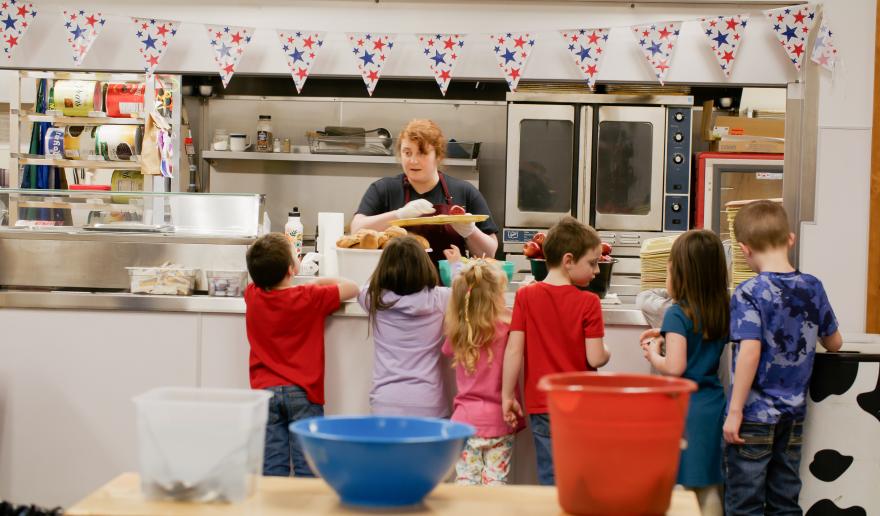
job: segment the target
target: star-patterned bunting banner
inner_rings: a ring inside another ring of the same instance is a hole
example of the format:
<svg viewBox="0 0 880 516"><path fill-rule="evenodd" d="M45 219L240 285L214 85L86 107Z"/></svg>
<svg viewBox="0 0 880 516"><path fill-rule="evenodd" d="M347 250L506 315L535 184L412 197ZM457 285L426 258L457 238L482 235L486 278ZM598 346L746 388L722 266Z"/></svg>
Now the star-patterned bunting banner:
<svg viewBox="0 0 880 516"><path fill-rule="evenodd" d="M731 16L720 16L709 18L704 18L700 20L701 27L707 39L725 77L729 78L735 61L737 52L742 41L749 18L747 14Z"/></svg>
<svg viewBox="0 0 880 516"><path fill-rule="evenodd" d="M587 28L583 29L560 30L560 33L568 50L573 57L576 65L583 75L588 85L592 89L595 84L609 35L610 28Z"/></svg>
<svg viewBox="0 0 880 516"><path fill-rule="evenodd" d="M8 59L12 59L13 51L21 44L21 40L32 24L37 13L32 3L22 2L15 0L3 0L0 4L0 20L4 25L2 33L0 36L0 45Z"/></svg>
<svg viewBox="0 0 880 516"><path fill-rule="evenodd" d="M451 81L455 66L460 59L466 36L458 34L417 34L421 52L427 59L432 73L443 95L445 95Z"/></svg>
<svg viewBox="0 0 880 516"><path fill-rule="evenodd" d="M151 19L132 17L132 20L136 27L135 34L138 40L139 46L139 52L144 61L144 69L147 74L153 74L158 66L160 60L168 46L172 38L176 35L180 22L168 20Z"/></svg>
<svg viewBox="0 0 880 516"><path fill-rule="evenodd" d="M640 47L660 84L662 85L671 67L671 63L680 33L681 22L662 22L653 24L635 26L631 28Z"/></svg>
<svg viewBox="0 0 880 516"><path fill-rule="evenodd" d="M220 25L206 25L211 47L214 52L214 58L223 83L224 88L227 87L246 48L252 38L254 28Z"/></svg>
<svg viewBox="0 0 880 516"><path fill-rule="evenodd" d="M371 96L379 80L383 68L389 58L394 47L395 34L365 33L346 33L353 55L356 60L358 69L361 74L367 88L368 94Z"/></svg>
<svg viewBox="0 0 880 516"><path fill-rule="evenodd" d="M64 26L67 33L67 42L71 47L74 64L77 66L81 65L92 45L97 38L106 21L101 12L89 12L82 10L62 10L62 15L64 19Z"/></svg>
<svg viewBox="0 0 880 516"><path fill-rule="evenodd" d="M530 33L489 34L490 44L508 84L510 91L514 93L536 42L535 36Z"/></svg>
<svg viewBox="0 0 880 516"><path fill-rule="evenodd" d="M832 32L829 27L827 15L824 15L814 45L811 55L811 60L829 71L833 71L836 62L838 50L834 44Z"/></svg>
<svg viewBox="0 0 880 516"><path fill-rule="evenodd" d="M323 46L325 32L321 32L297 30L277 30L282 50L286 56L288 68L291 74L298 93L300 94L319 51Z"/></svg>
<svg viewBox="0 0 880 516"><path fill-rule="evenodd" d="M801 64L806 51L805 49L809 35L814 23L815 11L811 4L781 8L764 11L778 40L784 49L788 57L797 70L801 70Z"/></svg>

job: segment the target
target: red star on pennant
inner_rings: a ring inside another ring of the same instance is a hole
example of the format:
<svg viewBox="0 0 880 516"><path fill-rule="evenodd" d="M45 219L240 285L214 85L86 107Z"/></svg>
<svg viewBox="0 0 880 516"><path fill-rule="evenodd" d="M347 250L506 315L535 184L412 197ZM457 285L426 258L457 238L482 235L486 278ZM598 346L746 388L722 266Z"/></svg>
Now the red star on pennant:
<svg viewBox="0 0 880 516"><path fill-rule="evenodd" d="M734 35L734 40L738 40L740 39L740 35L738 33Z"/></svg>
<svg viewBox="0 0 880 516"><path fill-rule="evenodd" d="M660 73L662 73L666 70L670 68L666 63L666 60L658 60L655 66Z"/></svg>
<svg viewBox="0 0 880 516"><path fill-rule="evenodd" d="M308 73L306 69L302 68L298 68L298 70L296 74L300 80L303 80L307 77Z"/></svg>
<svg viewBox="0 0 880 516"><path fill-rule="evenodd" d="M440 79L444 81L449 81L450 79L450 75L448 70L443 70L439 75Z"/></svg>
<svg viewBox="0 0 880 516"><path fill-rule="evenodd" d="M585 72L591 76L597 73L597 68L595 65L591 64L586 68Z"/></svg>
<svg viewBox="0 0 880 516"><path fill-rule="evenodd" d="M782 22L784 21L784 16L780 15L777 16L777 21L781 23Z"/></svg>
<svg viewBox="0 0 880 516"><path fill-rule="evenodd" d="M726 61L729 65L729 62L733 60L734 58L733 52L725 51L722 57L722 59Z"/></svg>
<svg viewBox="0 0 880 516"><path fill-rule="evenodd" d="M453 60L457 59L457 54L453 53L452 55L451 53L451 59Z"/></svg>
<svg viewBox="0 0 880 516"><path fill-rule="evenodd" d="M665 26L659 31L659 35L661 39L666 39L671 33L671 32L667 30Z"/></svg>
<svg viewBox="0 0 880 516"><path fill-rule="evenodd" d="M71 16L70 14L70 19L72 20L76 20L77 16L76 14L72 14Z"/></svg>
<svg viewBox="0 0 880 516"><path fill-rule="evenodd" d="M368 75L367 77L369 81L377 81L379 77L377 71L373 70L371 70Z"/></svg>
<svg viewBox="0 0 880 516"><path fill-rule="evenodd" d="M512 68L510 71L510 75L511 79L515 79L519 78L520 74L520 71L516 68Z"/></svg>
<svg viewBox="0 0 880 516"><path fill-rule="evenodd" d="M230 74L230 75L234 73L234 64L231 63L224 67L223 66L223 70L226 74Z"/></svg>
<svg viewBox="0 0 880 516"><path fill-rule="evenodd" d="M309 56L312 59L316 58L315 57L315 53L311 52L310 51Z"/></svg>
<svg viewBox="0 0 880 516"><path fill-rule="evenodd" d="M168 42L167 40L163 40L162 43L163 47L167 47L168 46Z"/></svg>
<svg viewBox="0 0 880 516"><path fill-rule="evenodd" d="M577 42L578 40L578 36L576 35L572 35L570 38L571 41L573 42Z"/></svg>
<svg viewBox="0 0 880 516"><path fill-rule="evenodd" d="M314 40L309 36L307 39L303 40L304 47L309 48L311 49L314 43Z"/></svg>
<svg viewBox="0 0 880 516"><path fill-rule="evenodd" d="M518 37L514 40L515 46L516 47L518 47L523 48L526 42L525 40L520 37Z"/></svg>
<svg viewBox="0 0 880 516"><path fill-rule="evenodd" d="M738 24L737 24L736 20L732 19L728 19L727 22L727 28L730 30L734 30L736 29Z"/></svg>
<svg viewBox="0 0 880 516"><path fill-rule="evenodd" d="M803 44L798 44L793 46L792 51L799 58L804 51Z"/></svg>
<svg viewBox="0 0 880 516"><path fill-rule="evenodd" d="M803 24L804 23L804 19L806 16L806 14L800 11L794 14L794 19L795 23L799 24Z"/></svg>
<svg viewBox="0 0 880 516"><path fill-rule="evenodd" d="M600 37L594 31L589 37L589 44L596 44L598 41Z"/></svg>
<svg viewBox="0 0 880 516"><path fill-rule="evenodd" d="M287 42L292 44L293 42L294 44L294 38L289 36L287 39Z"/></svg>
<svg viewBox="0 0 880 516"><path fill-rule="evenodd" d="M499 45L503 45L505 42L503 37L499 37L498 40L497 39Z"/></svg>
<svg viewBox="0 0 880 516"><path fill-rule="evenodd" d="M600 47L597 47L596 50L597 54L601 54L603 51L604 50Z"/></svg>
<svg viewBox="0 0 880 516"><path fill-rule="evenodd" d="M455 43L451 37L444 42L444 48L447 49L453 49L455 45Z"/></svg>
<svg viewBox="0 0 880 516"><path fill-rule="evenodd" d="M363 39L359 39L357 43L358 47L363 46L364 42L364 40Z"/></svg>
<svg viewBox="0 0 880 516"><path fill-rule="evenodd" d="M3 2L1 6L0 4L0 8L5 9L9 8L8 7L8 3L7 2Z"/></svg>
<svg viewBox="0 0 880 516"><path fill-rule="evenodd" d="M151 67L153 66L157 66L159 61L158 56L150 55L147 61Z"/></svg>
<svg viewBox="0 0 880 516"><path fill-rule="evenodd" d="M433 39L429 39L427 43L428 46L431 47L434 45L434 41Z"/></svg>
<svg viewBox="0 0 880 516"><path fill-rule="evenodd" d="M222 33L220 32L216 32L215 35L215 39L220 39L222 37Z"/></svg>
<svg viewBox="0 0 880 516"><path fill-rule="evenodd" d="M642 34L644 37L648 37L650 36L650 32L646 30L642 32Z"/></svg>
<svg viewBox="0 0 880 516"><path fill-rule="evenodd" d="M231 42L234 44L240 44L240 43L243 38L238 31L232 37Z"/></svg>
<svg viewBox="0 0 880 516"><path fill-rule="evenodd" d="M16 45L17 45L17 38L13 36L9 36L6 41L9 46L12 47Z"/></svg>
<svg viewBox="0 0 880 516"><path fill-rule="evenodd" d="M166 37L164 35L170 31L165 27L164 23L163 25L161 25L157 28L157 32L158 36L162 37Z"/></svg>
<svg viewBox="0 0 880 516"><path fill-rule="evenodd" d="M28 13L26 5L18 8L18 16L22 16L23 17L27 15ZM4 3L3 7L4 9L8 6Z"/></svg>
<svg viewBox="0 0 880 516"><path fill-rule="evenodd" d="M384 48L385 44L381 39L376 40L373 42L374 46L374 50L378 50L381 52Z"/></svg>
<svg viewBox="0 0 880 516"><path fill-rule="evenodd" d="M98 20L93 16L95 15L89 15L86 21L87 25L92 25L90 26L94 27Z"/></svg>
<svg viewBox="0 0 880 516"><path fill-rule="evenodd" d="M709 25L714 28L715 27L717 26L717 21L715 20L711 20L713 21L710 21Z"/></svg>

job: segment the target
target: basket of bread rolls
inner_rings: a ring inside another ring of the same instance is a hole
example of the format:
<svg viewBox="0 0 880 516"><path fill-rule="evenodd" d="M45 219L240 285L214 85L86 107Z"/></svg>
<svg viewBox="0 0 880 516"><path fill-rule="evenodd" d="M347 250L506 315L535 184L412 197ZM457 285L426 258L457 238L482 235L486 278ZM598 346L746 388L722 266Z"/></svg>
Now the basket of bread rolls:
<svg viewBox="0 0 880 516"><path fill-rule="evenodd" d="M431 248L429 243L423 236L413 233L409 233L402 227L391 226L382 232L369 229L362 229L350 235L344 235L337 240L336 245L338 263L340 276L352 280L359 284L366 284L378 263L381 253L391 239L409 235L419 241L425 249Z"/></svg>

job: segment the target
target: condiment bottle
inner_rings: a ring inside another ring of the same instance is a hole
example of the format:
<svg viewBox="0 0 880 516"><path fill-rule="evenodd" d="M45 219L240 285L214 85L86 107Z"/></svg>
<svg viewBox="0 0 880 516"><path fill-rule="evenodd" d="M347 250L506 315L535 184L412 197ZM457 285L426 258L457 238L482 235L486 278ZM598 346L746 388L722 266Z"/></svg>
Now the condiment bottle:
<svg viewBox="0 0 880 516"><path fill-rule="evenodd" d="M278 153L282 152L282 144L280 138L274 138L273 143L273 152Z"/></svg>
<svg viewBox="0 0 880 516"><path fill-rule="evenodd" d="M288 221L285 225L285 233L294 245L295 255L298 260L302 254L303 238L303 227L300 214L296 205L289 213Z"/></svg>
<svg viewBox="0 0 880 516"><path fill-rule="evenodd" d="M289 138L285 138L282 142L282 152L286 153L290 153L291 151L291 143Z"/></svg>
<svg viewBox="0 0 880 516"><path fill-rule="evenodd" d="M267 115L259 115L259 120L257 128L256 151L261 152L271 152L272 148L272 135L271 116Z"/></svg>

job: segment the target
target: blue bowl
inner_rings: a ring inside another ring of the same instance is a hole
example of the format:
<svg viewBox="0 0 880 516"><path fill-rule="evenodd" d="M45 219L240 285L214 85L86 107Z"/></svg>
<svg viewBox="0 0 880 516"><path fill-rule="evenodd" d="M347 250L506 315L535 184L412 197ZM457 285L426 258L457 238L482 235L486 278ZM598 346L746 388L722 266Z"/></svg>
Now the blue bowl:
<svg viewBox="0 0 880 516"><path fill-rule="evenodd" d="M442 419L406 417L354 416L335 416L304 419L290 424L290 431L297 435L309 464L339 495L343 503L374 508L407 506L417 504L446 476L457 460L467 438L475 434L473 426Z"/></svg>

